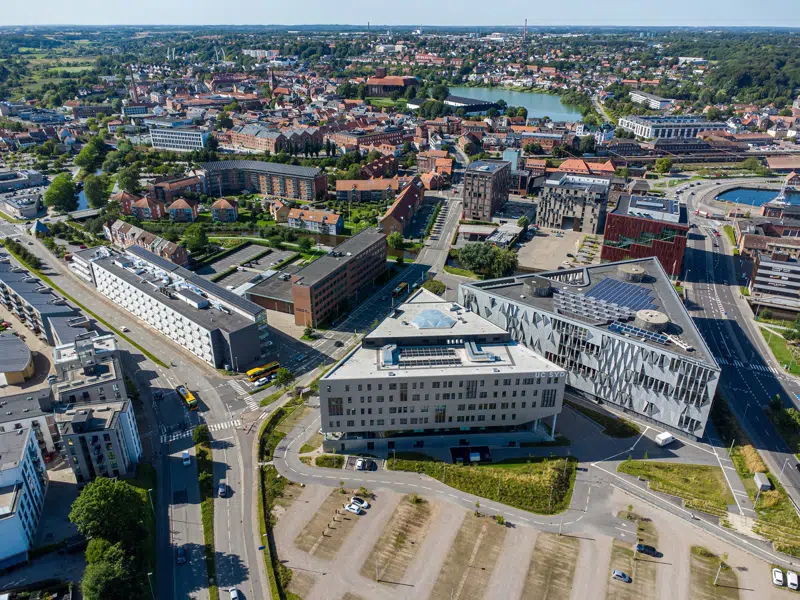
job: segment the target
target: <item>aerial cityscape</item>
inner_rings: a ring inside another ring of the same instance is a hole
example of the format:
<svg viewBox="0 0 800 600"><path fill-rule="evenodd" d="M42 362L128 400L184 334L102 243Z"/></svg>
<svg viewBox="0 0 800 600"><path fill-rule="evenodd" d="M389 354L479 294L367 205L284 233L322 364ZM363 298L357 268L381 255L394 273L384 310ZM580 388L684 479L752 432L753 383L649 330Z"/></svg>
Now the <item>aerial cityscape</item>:
<svg viewBox="0 0 800 600"><path fill-rule="evenodd" d="M14 3L0 14L0 599L104 600L489 600L788 599L800 589L800 21L792 3L699 3L693 23L682 20L693 4L642 8L641 14L578 0L572 26L545 6L532 16L515 0L488 16L485 7L406 6L421 25L369 6L279 6L271 18L262 5L224 25L184 1L163 9L148 0L117 17L89 2L46 2L37 8Z"/></svg>

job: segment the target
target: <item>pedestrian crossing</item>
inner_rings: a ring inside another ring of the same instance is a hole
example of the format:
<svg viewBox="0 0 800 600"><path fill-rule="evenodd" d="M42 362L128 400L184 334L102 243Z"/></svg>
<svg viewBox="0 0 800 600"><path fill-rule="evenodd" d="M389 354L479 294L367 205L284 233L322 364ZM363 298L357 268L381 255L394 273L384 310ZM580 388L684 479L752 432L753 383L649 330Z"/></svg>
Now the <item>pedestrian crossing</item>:
<svg viewBox="0 0 800 600"><path fill-rule="evenodd" d="M249 392L239 380L231 380L227 382L237 394L237 398L244 400L247 410L252 411L256 410L260 408L260 401L250 394Z"/></svg>
<svg viewBox="0 0 800 600"><path fill-rule="evenodd" d="M191 437L194 427L186 430L167 433L162 433L160 437L161 443L167 443L186 438ZM223 430L237 427L241 425L241 419L234 419L225 422L212 424L208 426L209 431L212 433Z"/></svg>
<svg viewBox="0 0 800 600"><path fill-rule="evenodd" d="M244 399L246 405L248 410L254 411L260 408L260 401L251 396L248 395L248 397Z"/></svg>
<svg viewBox="0 0 800 600"><path fill-rule="evenodd" d="M729 360L718 356L717 361L720 365L729 365L741 368L748 368L752 370L780 375L781 371L773 367L755 364L745 364L738 360Z"/></svg>
<svg viewBox="0 0 800 600"><path fill-rule="evenodd" d="M237 396L242 396L250 394L244 387L240 381L236 380L229 380L228 382L229 384L237 394Z"/></svg>

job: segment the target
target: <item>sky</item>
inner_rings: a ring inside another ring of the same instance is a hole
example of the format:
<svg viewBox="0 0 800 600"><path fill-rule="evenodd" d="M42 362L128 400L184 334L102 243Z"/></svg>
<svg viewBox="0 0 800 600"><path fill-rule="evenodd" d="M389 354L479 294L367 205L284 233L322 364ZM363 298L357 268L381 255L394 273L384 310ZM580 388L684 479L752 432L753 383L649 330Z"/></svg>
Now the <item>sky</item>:
<svg viewBox="0 0 800 600"><path fill-rule="evenodd" d="M265 24L365 24L369 21L374 25L521 25L526 17L530 26L544 25L761 26L800 27L799 0L761 0L754 5L751 0L670 0L666 1L618 0L570 0L566 2L548 2L544 0L505 0L495 3L478 0L405 0L401 2L377 2L373 0L304 0L300 2L269 0L238 0L230 4L219 0L138 0L134 2L122 2L118 0L1 0L0 25L51 25L176 24L199 25L238 24L254 25Z"/></svg>

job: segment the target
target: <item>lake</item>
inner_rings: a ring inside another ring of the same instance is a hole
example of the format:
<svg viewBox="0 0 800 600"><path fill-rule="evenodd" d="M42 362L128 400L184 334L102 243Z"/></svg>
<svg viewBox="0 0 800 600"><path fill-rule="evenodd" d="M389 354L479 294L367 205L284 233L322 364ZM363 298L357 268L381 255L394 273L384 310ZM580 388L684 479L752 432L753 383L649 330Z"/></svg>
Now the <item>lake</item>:
<svg viewBox="0 0 800 600"><path fill-rule="evenodd" d="M726 191L717 197L718 200L733 202L751 206L760 206L776 198L779 192L776 190L765 190L741 188ZM796 192L785 192L786 200L791 204L800 204L800 193Z"/></svg>
<svg viewBox="0 0 800 600"><path fill-rule="evenodd" d="M528 117L548 117L554 121L580 121L582 116L581 112L575 108L563 105L559 95L536 92L520 92L497 87L490 88L486 87L450 87L449 90L452 95L490 102L496 102L502 99L510 106L524 106L528 111Z"/></svg>

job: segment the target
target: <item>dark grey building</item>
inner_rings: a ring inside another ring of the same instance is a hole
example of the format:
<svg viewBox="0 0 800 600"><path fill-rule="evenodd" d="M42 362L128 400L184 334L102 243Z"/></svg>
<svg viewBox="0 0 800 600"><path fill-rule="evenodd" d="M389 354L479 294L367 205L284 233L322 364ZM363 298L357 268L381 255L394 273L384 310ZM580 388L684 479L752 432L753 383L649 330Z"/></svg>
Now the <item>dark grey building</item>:
<svg viewBox="0 0 800 600"><path fill-rule="evenodd" d="M490 221L493 214L502 204L508 200L511 172L511 163L506 161L488 160L479 160L471 163L464 172L463 203L463 220Z"/></svg>
<svg viewBox="0 0 800 600"><path fill-rule="evenodd" d="M556 172L546 177L537 209L537 225L548 228L576 231L592 234L602 233L605 225L608 199L612 177L596 175L581 175Z"/></svg>

